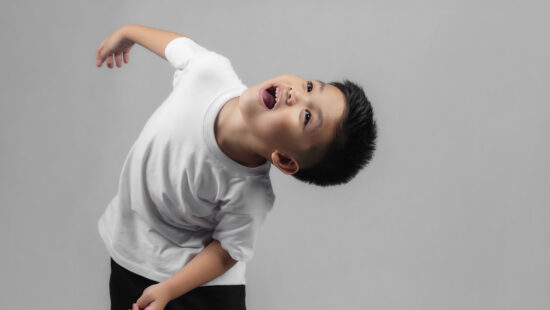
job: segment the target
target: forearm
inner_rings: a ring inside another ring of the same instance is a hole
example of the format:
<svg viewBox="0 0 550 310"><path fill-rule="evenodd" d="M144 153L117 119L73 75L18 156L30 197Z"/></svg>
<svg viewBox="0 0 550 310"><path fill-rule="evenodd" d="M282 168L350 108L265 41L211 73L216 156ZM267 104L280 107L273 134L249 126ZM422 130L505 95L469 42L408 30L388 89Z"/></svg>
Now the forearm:
<svg viewBox="0 0 550 310"><path fill-rule="evenodd" d="M218 240L214 240L206 247L182 269L169 279L161 283L169 290L172 300L205 283L210 281L229 270L236 262L221 246Z"/></svg>
<svg viewBox="0 0 550 310"><path fill-rule="evenodd" d="M167 44L172 40L178 37L182 37L183 35L173 32L157 29L135 24L130 24L123 27L123 36L127 39L137 43L158 55L163 58L166 59L164 52Z"/></svg>

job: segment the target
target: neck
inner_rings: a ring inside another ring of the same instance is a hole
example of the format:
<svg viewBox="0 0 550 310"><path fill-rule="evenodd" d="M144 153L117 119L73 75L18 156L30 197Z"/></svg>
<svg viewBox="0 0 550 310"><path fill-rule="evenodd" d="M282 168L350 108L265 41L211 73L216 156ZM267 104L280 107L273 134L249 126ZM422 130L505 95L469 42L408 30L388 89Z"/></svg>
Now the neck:
<svg viewBox="0 0 550 310"><path fill-rule="evenodd" d="M249 167L256 167L266 162L266 160L257 146L253 137L248 130L243 121L241 113L238 106L240 97L236 97L231 99L222 107L215 120L215 133L216 141L222 151L230 158L234 161L242 165Z"/></svg>

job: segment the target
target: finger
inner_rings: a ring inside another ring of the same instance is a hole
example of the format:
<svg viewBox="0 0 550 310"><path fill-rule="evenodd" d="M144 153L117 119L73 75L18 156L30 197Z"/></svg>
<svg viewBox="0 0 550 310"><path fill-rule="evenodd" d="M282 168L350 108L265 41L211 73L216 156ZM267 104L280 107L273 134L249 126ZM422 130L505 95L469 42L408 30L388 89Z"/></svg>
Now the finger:
<svg viewBox="0 0 550 310"><path fill-rule="evenodd" d="M129 59L129 51L126 51L123 53L124 57L124 62L127 63L128 63Z"/></svg>
<svg viewBox="0 0 550 310"><path fill-rule="evenodd" d="M139 309L144 309L154 300L149 296L143 295L136 301L135 306L136 304L136 310Z"/></svg>
<svg viewBox="0 0 550 310"><path fill-rule="evenodd" d="M123 49L124 56L124 60L126 64L127 63L129 62L129 57L130 53L129 55L132 46L130 46Z"/></svg>
<svg viewBox="0 0 550 310"><path fill-rule="evenodd" d="M164 309L159 309L158 305L159 304L155 301L151 303L143 310L162 310Z"/></svg>
<svg viewBox="0 0 550 310"><path fill-rule="evenodd" d="M103 46L104 42L100 43L100 44L96 50L96 54L99 54Z"/></svg>
<svg viewBox="0 0 550 310"><path fill-rule="evenodd" d="M106 62L109 68L113 68L113 55L108 55L106 59Z"/></svg>
<svg viewBox="0 0 550 310"><path fill-rule="evenodd" d="M105 60L105 57L98 57L96 61L96 65L99 67L101 67Z"/></svg>
<svg viewBox="0 0 550 310"><path fill-rule="evenodd" d="M139 309L136 303L134 303L133 306L132 310L139 310Z"/></svg>
<svg viewBox="0 0 550 310"><path fill-rule="evenodd" d="M117 67L119 67L119 69L122 65L122 57L121 53L117 53L116 55L115 53L115 59Z"/></svg>
<svg viewBox="0 0 550 310"><path fill-rule="evenodd" d="M96 64L99 68L102 65L103 61L101 54L101 45L96 52Z"/></svg>

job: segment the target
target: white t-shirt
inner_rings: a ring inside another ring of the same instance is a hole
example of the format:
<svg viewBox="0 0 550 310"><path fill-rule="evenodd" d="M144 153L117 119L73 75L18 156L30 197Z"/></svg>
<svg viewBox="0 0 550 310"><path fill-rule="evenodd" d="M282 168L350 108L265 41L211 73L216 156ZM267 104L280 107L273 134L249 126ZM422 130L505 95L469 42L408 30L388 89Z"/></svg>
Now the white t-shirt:
<svg viewBox="0 0 550 310"><path fill-rule="evenodd" d="M246 88L237 76L227 58L208 50L185 36L171 41L165 48L165 54L168 61L175 69L172 92L150 117L125 159L118 186L118 192L108 205L98 224L99 232L112 258L124 268L150 279L160 282L170 278L203 249L213 239L219 240L223 248L238 262L227 272L202 286L245 284L246 262L252 258L255 240L259 229L273 205L275 197L273 193L269 176L270 162L251 168L241 165L227 157L218 146L214 133L214 122L223 105L233 98L241 95Z"/></svg>

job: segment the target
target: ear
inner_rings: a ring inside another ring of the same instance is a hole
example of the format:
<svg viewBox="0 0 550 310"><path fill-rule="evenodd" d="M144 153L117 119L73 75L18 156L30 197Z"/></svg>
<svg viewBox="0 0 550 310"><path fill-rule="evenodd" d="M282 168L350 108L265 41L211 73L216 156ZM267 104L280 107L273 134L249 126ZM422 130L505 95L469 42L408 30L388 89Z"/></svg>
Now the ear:
<svg viewBox="0 0 550 310"><path fill-rule="evenodd" d="M297 173L299 170L299 165L298 161L294 158L281 153L279 151L275 150L271 155L271 160L274 165L285 174L290 175Z"/></svg>

